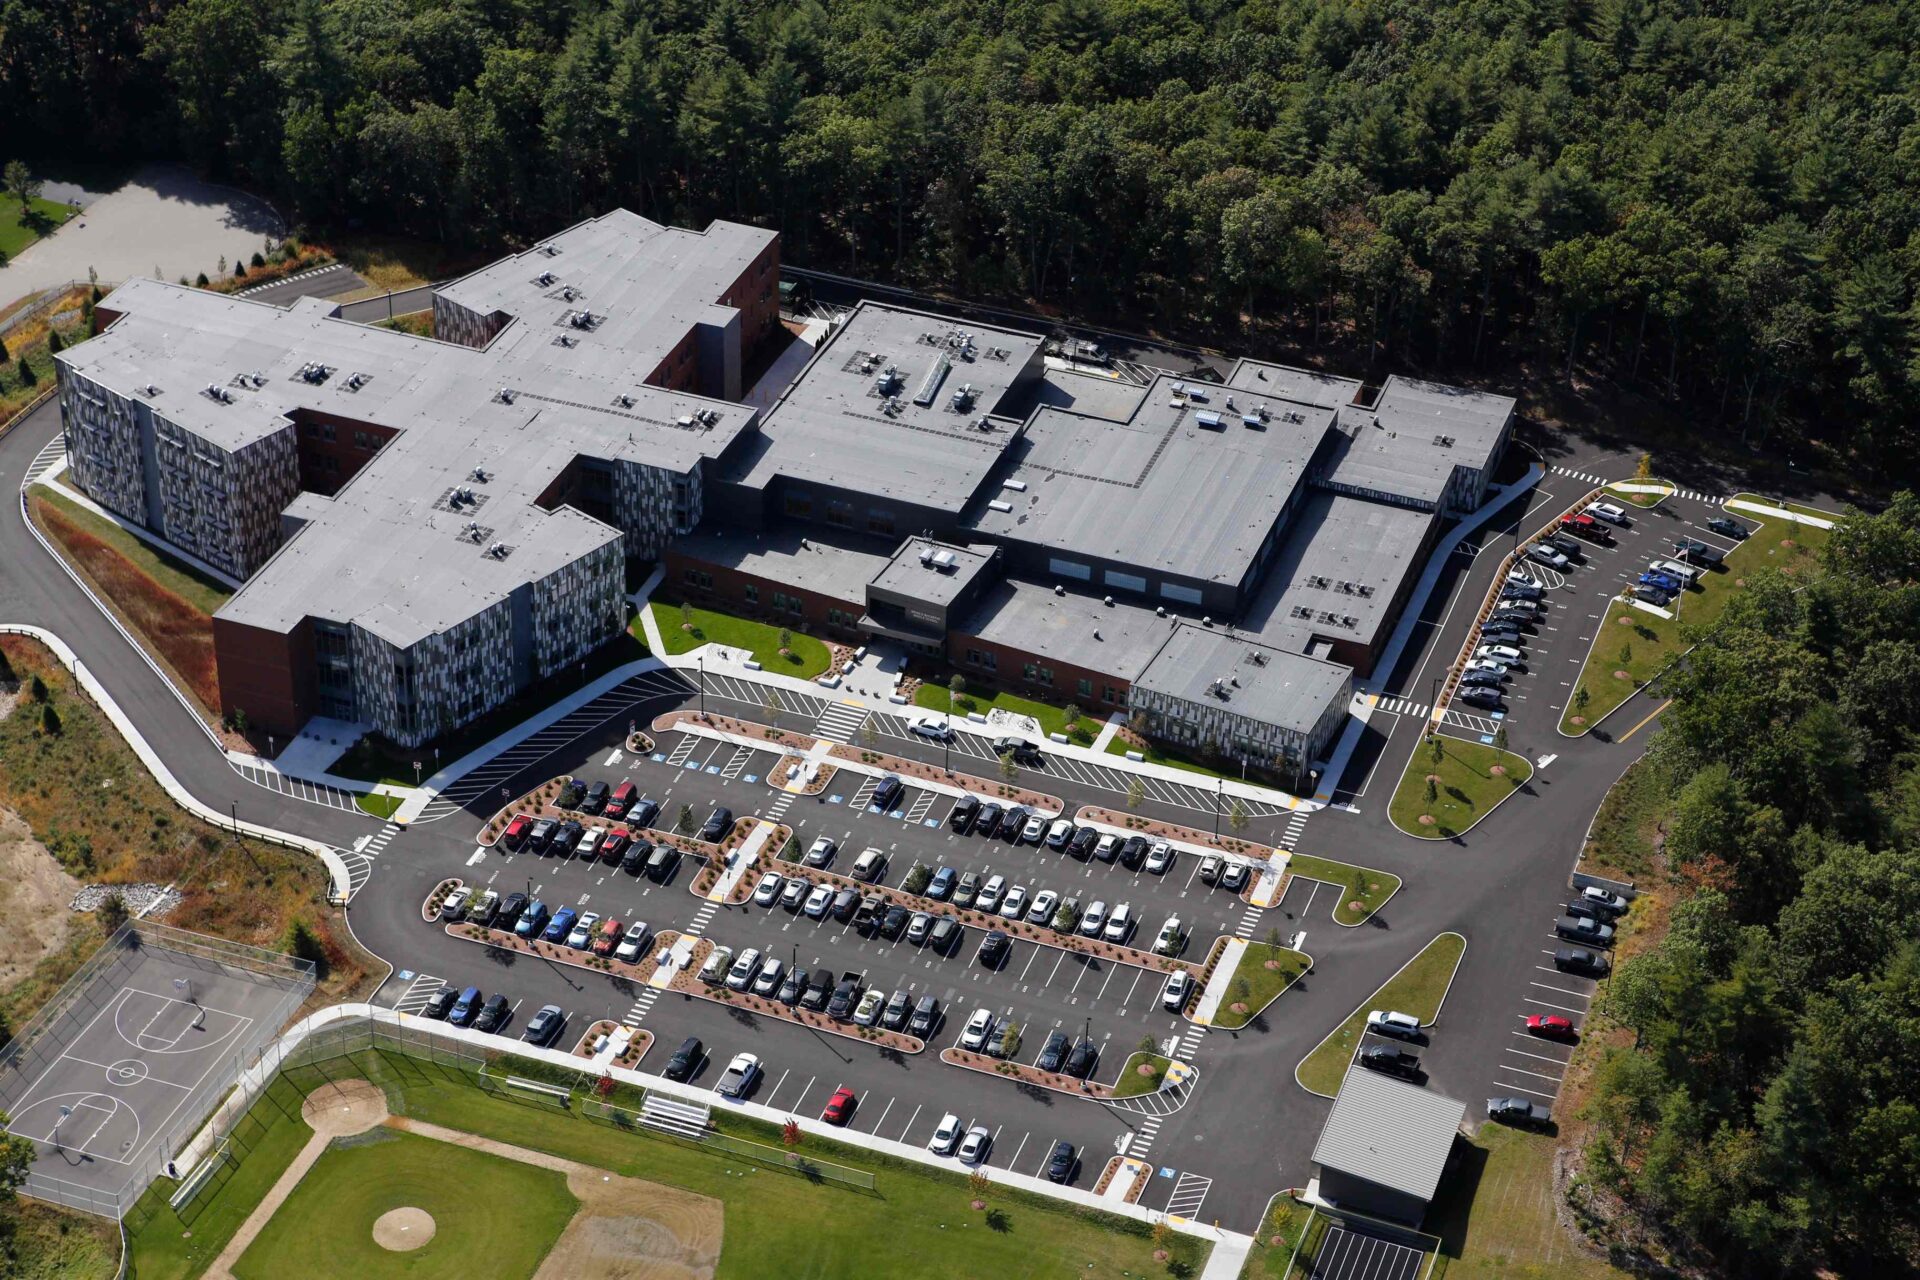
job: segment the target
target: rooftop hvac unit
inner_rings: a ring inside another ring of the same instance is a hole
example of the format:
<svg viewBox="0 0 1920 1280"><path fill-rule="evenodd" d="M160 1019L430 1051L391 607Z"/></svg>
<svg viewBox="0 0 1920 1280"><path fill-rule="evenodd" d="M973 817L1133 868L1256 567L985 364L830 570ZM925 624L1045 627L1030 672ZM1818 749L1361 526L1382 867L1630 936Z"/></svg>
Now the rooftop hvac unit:
<svg viewBox="0 0 1920 1280"><path fill-rule="evenodd" d="M1250 413L1242 415L1241 421L1244 427L1252 429L1263 429L1266 424L1265 418L1261 414Z"/></svg>
<svg viewBox="0 0 1920 1280"><path fill-rule="evenodd" d="M1001 500L995 499L989 501L987 505L990 510L1006 513L1012 512L1013 508L1011 504Z"/></svg>
<svg viewBox="0 0 1920 1280"><path fill-rule="evenodd" d="M1093 628L1092 635L1096 641L1103 639L1099 628Z"/></svg>
<svg viewBox="0 0 1920 1280"><path fill-rule="evenodd" d="M957 558L951 550L941 549L932 554L931 561L933 565L943 570L954 568L957 563Z"/></svg>
<svg viewBox="0 0 1920 1280"><path fill-rule="evenodd" d="M622 393L615 398L621 408L631 408L634 402L633 398L630 394Z"/></svg>
<svg viewBox="0 0 1920 1280"><path fill-rule="evenodd" d="M1172 394L1176 396L1183 396L1187 389L1186 384L1182 381L1176 381L1171 383L1169 389Z"/></svg>
<svg viewBox="0 0 1920 1280"><path fill-rule="evenodd" d="M1203 626L1211 627L1212 621L1210 616L1203 616L1201 620Z"/></svg>
<svg viewBox="0 0 1920 1280"><path fill-rule="evenodd" d="M507 554L508 550L505 544L497 542L490 545L487 549L486 554L491 557L497 559L504 559Z"/></svg>
<svg viewBox="0 0 1920 1280"><path fill-rule="evenodd" d="M366 375L357 372L350 375L346 384L350 390L358 390L364 383L366 379Z"/></svg>
<svg viewBox="0 0 1920 1280"><path fill-rule="evenodd" d="M1058 597L1063 597L1066 595L1066 591L1063 585L1056 584L1054 588L1054 594Z"/></svg>
<svg viewBox="0 0 1920 1280"><path fill-rule="evenodd" d="M546 271L542 271L536 278L537 285L544 287L550 286L555 280L553 273Z"/></svg>
<svg viewBox="0 0 1920 1280"><path fill-rule="evenodd" d="M1206 403L1210 400L1208 393L1197 387L1189 387L1186 393L1189 399L1201 403Z"/></svg>
<svg viewBox="0 0 1920 1280"><path fill-rule="evenodd" d="M575 289L571 286L565 286L562 291L562 296L565 301L571 302L576 299L577 293Z"/></svg>
<svg viewBox="0 0 1920 1280"><path fill-rule="evenodd" d="M487 481L488 477L483 468L479 467L474 467L470 474L470 478L475 481L483 483Z"/></svg>
<svg viewBox="0 0 1920 1280"><path fill-rule="evenodd" d="M1113 596L1109 595L1102 598L1105 606L1110 608L1114 606L1115 602Z"/></svg>
<svg viewBox="0 0 1920 1280"><path fill-rule="evenodd" d="M676 419L676 425L683 429L692 429L695 421L692 415L682 415Z"/></svg>
<svg viewBox="0 0 1920 1280"><path fill-rule="evenodd" d="M1224 424L1221 414L1213 411L1199 411L1195 417L1196 423L1202 427L1210 429L1221 429Z"/></svg>
<svg viewBox="0 0 1920 1280"><path fill-rule="evenodd" d="M1167 616L1167 611L1164 606L1157 606L1155 612L1157 617L1163 618Z"/></svg>
<svg viewBox="0 0 1920 1280"><path fill-rule="evenodd" d="M1007 479L1002 481L1002 488L1017 492L1024 492L1027 488L1027 484L1024 480L1011 479Z"/></svg>
<svg viewBox="0 0 1920 1280"><path fill-rule="evenodd" d="M496 392L496 398L500 403L507 404L513 403L513 391L507 387L503 386Z"/></svg>
<svg viewBox="0 0 1920 1280"><path fill-rule="evenodd" d="M156 384L149 383L145 387L145 393L149 396L157 395L159 390Z"/></svg>

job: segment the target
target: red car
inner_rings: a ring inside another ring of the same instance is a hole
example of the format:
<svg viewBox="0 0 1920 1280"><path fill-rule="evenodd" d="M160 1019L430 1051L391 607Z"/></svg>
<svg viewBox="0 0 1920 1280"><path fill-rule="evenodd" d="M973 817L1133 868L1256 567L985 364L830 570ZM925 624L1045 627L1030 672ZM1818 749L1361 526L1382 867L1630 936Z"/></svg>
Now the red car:
<svg viewBox="0 0 1920 1280"><path fill-rule="evenodd" d="M508 850L518 850L524 842L532 824L530 819L526 814L515 815L501 835L501 842Z"/></svg>
<svg viewBox="0 0 1920 1280"><path fill-rule="evenodd" d="M822 1114L822 1119L832 1124L843 1125L847 1122L855 1106L855 1093L851 1088L840 1085L829 1100Z"/></svg>
<svg viewBox="0 0 1920 1280"><path fill-rule="evenodd" d="M619 818L627 814L637 794L637 788L630 782L623 782L615 788L603 810L604 817Z"/></svg>
<svg viewBox="0 0 1920 1280"><path fill-rule="evenodd" d="M1557 1015L1536 1015L1528 1016L1526 1022L1527 1030L1534 1035L1566 1039L1571 1039L1575 1034L1574 1024L1568 1018Z"/></svg>
<svg viewBox="0 0 1920 1280"><path fill-rule="evenodd" d="M606 956L611 954L619 944L622 933L622 926L617 919L609 917L600 926L590 945L592 953L599 956Z"/></svg>

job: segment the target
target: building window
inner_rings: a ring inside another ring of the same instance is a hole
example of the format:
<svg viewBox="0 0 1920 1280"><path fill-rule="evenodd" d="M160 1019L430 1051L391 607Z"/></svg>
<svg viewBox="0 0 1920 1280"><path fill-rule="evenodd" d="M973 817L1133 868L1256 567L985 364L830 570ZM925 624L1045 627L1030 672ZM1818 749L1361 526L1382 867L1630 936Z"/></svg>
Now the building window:
<svg viewBox="0 0 1920 1280"><path fill-rule="evenodd" d="M852 615L843 610L831 607L828 611L828 620L831 625L840 626L852 626L855 620Z"/></svg>
<svg viewBox="0 0 1920 1280"><path fill-rule="evenodd" d="M1028 663L1023 665L1023 676L1028 682L1041 684L1050 687L1053 682L1053 673L1051 668L1032 663Z"/></svg>
<svg viewBox="0 0 1920 1280"><path fill-rule="evenodd" d="M711 590L713 586L712 576L708 572L692 569L688 569L684 571L684 581L689 585L706 590Z"/></svg>
<svg viewBox="0 0 1920 1280"><path fill-rule="evenodd" d="M758 585L751 583L746 583L743 588L744 599L749 603L753 603L757 604L759 601L759 594Z"/></svg>
<svg viewBox="0 0 1920 1280"><path fill-rule="evenodd" d="M1116 704L1120 701L1117 688L1111 685L1105 685L1103 691L1103 701L1108 704Z"/></svg>
<svg viewBox="0 0 1920 1280"><path fill-rule="evenodd" d="M1080 678L1077 682L1077 691L1080 696L1086 698L1091 698L1093 694L1093 683L1090 679L1084 678Z"/></svg>
<svg viewBox="0 0 1920 1280"><path fill-rule="evenodd" d="M812 513L811 499L803 495L789 495L785 500L785 511L788 516L799 518L809 518Z"/></svg>
<svg viewBox="0 0 1920 1280"><path fill-rule="evenodd" d="M828 524L840 527L852 527L853 521L853 510L850 503L829 499L825 516L825 520Z"/></svg>
<svg viewBox="0 0 1920 1280"><path fill-rule="evenodd" d="M894 533L895 529L894 519L890 513L879 509L871 509L868 514L867 527L869 532L879 534L890 535Z"/></svg>
<svg viewBox="0 0 1920 1280"><path fill-rule="evenodd" d="M966 652L966 661L971 665L979 666L988 670L993 670L997 668L997 655L991 651L985 651L969 648Z"/></svg>

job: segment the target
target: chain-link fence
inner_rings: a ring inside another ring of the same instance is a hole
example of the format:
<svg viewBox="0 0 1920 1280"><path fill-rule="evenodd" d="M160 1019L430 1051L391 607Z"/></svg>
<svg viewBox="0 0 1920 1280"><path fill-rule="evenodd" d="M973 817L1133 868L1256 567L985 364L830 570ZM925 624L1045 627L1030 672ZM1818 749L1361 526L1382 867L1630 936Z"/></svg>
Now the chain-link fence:
<svg viewBox="0 0 1920 1280"><path fill-rule="evenodd" d="M791 1149L775 1147L707 1129L693 1132L679 1127L668 1128L649 1123L643 1111L613 1105L590 1096L579 1103L582 1117L622 1130L637 1131L644 1129L650 1136L732 1154L769 1167L788 1170L815 1182L831 1182L864 1190L874 1190L876 1180L871 1172L819 1159L795 1147Z"/></svg>

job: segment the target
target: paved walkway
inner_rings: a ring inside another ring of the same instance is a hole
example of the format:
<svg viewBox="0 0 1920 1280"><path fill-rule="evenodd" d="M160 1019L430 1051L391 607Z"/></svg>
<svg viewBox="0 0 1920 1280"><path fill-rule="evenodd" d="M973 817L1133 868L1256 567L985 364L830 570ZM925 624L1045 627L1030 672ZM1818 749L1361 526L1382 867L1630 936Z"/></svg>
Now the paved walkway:
<svg viewBox="0 0 1920 1280"><path fill-rule="evenodd" d="M1742 499L1731 499L1724 504L1731 509L1799 523L1823 529L1832 529L1836 521L1804 514L1776 506Z"/></svg>
<svg viewBox="0 0 1920 1280"><path fill-rule="evenodd" d="M232 262L264 249L269 236L277 239L283 232L280 218L265 203L236 190L204 182L182 166L156 165L143 170L118 190L96 200L54 234L31 245L0 270L0 304L74 280L86 281L91 267L104 286L158 271L161 279L193 278L201 271L213 276L220 256Z"/></svg>
<svg viewBox="0 0 1920 1280"><path fill-rule="evenodd" d="M1250 944L1243 939L1229 938L1221 958L1195 1007L1190 1020L1197 1024L1211 1026L1214 1017L1229 991L1240 960Z"/></svg>

